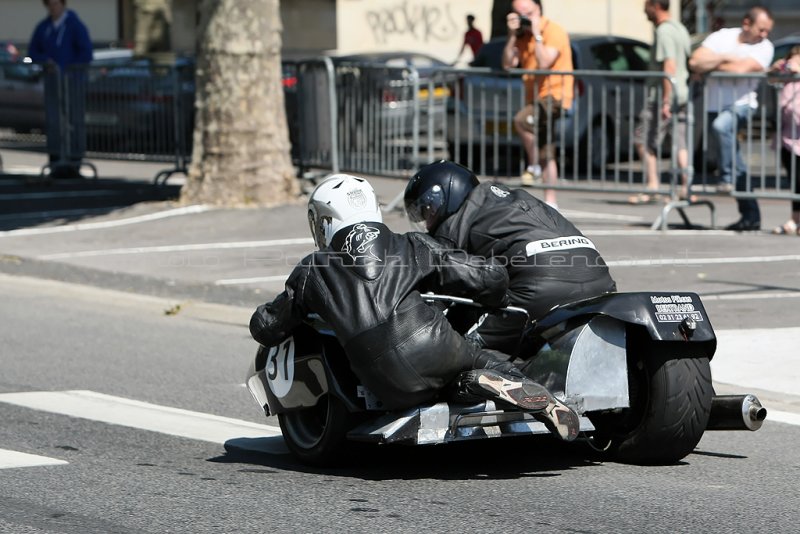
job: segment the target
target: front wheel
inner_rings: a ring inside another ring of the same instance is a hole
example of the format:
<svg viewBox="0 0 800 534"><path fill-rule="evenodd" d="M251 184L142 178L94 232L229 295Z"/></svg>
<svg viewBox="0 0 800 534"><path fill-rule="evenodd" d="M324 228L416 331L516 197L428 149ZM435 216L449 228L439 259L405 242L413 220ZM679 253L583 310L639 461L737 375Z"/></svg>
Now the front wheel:
<svg viewBox="0 0 800 534"><path fill-rule="evenodd" d="M278 415L279 424L287 446L294 456L304 463L320 466L332 464L341 459L346 443L346 434L350 429L352 418L341 400L330 394L324 394L314 407L300 409L295 411L283 413Z"/></svg>
<svg viewBox="0 0 800 534"><path fill-rule="evenodd" d="M630 408L623 414L598 414L591 417L597 429L598 442L605 440L606 452L619 461L636 464L672 464L690 454L702 437L708 423L713 393L709 360L705 355L673 355L659 348L649 347L642 351L640 357L629 358Z"/></svg>

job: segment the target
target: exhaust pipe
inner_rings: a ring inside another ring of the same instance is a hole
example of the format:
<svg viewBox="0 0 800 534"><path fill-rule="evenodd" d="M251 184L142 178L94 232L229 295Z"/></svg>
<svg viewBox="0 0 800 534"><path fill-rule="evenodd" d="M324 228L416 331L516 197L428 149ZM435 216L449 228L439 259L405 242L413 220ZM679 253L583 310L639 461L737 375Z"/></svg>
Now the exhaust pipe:
<svg viewBox="0 0 800 534"><path fill-rule="evenodd" d="M756 431L761 427L767 415L767 410L761 404L755 395L748 394L744 395L729 395L713 396L709 421L706 430L745 430Z"/></svg>

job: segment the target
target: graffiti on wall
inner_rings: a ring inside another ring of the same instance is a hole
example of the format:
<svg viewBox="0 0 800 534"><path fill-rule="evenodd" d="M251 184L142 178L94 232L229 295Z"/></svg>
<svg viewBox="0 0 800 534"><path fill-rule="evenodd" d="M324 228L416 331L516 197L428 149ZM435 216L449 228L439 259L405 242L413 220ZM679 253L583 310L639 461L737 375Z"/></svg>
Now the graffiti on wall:
<svg viewBox="0 0 800 534"><path fill-rule="evenodd" d="M451 16L449 1L439 5L429 5L419 0L406 0L386 7L367 11L366 16L367 23L372 32L375 42L379 44L386 44L394 37L414 38L420 42L450 41L462 31Z"/></svg>

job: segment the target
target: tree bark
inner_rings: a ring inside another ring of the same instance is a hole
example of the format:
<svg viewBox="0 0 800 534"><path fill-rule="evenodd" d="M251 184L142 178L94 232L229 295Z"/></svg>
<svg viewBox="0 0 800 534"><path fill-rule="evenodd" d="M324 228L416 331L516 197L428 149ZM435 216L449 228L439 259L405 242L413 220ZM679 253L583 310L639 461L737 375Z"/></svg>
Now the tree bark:
<svg viewBox="0 0 800 534"><path fill-rule="evenodd" d="M183 202L231 206L262 205L269 206L283 204L297 200L299 189L292 167L283 95L280 53L281 45L281 26L278 0L201 0L199 4L199 20L197 65L196 115L192 161L181 196Z"/></svg>

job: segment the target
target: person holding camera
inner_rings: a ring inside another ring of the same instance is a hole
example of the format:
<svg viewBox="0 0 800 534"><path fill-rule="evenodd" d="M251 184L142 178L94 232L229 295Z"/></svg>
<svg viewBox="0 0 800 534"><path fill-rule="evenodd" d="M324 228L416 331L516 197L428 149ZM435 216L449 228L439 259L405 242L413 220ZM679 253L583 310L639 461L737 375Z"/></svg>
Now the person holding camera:
<svg viewBox="0 0 800 534"><path fill-rule="evenodd" d="M555 134L554 123L565 111L570 109L573 97L573 76L561 74L537 74L523 76L526 89L526 104L514 117L515 130L521 138L527 155L528 167L521 177L523 185L532 185L535 181L536 169L541 167L544 184L555 185L558 176L554 140ZM513 0L511 13L507 15L508 40L503 52L503 65L504 69L517 68L537 70L572 71L573 67L569 37L562 26L543 16L541 0ZM545 189L544 199L547 204L557 209L556 192L552 189Z"/></svg>

